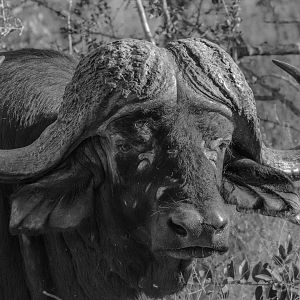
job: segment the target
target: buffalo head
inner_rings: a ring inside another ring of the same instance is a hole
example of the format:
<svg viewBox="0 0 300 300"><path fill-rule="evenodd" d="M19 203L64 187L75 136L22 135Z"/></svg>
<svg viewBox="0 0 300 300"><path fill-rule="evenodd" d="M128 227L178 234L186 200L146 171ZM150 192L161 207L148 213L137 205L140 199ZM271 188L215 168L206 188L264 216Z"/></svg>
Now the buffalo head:
<svg viewBox="0 0 300 300"><path fill-rule="evenodd" d="M156 47L148 42L129 39L105 44L81 60L71 81L67 86L56 121L46 128L37 140L24 148L0 151L0 178L3 183L17 183L21 186L11 197L12 205L10 223L12 233L41 234L54 230L65 232L92 222L94 244L99 245L99 252L107 261L111 272L115 273L133 289L155 296L161 296L180 289L189 276L189 266L192 258L208 256L215 252L223 253L228 248L229 214L226 207L228 203L236 205L240 209L256 209L263 213L274 212L285 212L296 221L300 201L289 176L299 177L299 152L279 151L265 147L262 141L252 92L239 69L227 53L214 44L202 39L192 39L180 40L169 44L166 49ZM117 265L115 257L120 257L123 266Z"/></svg>

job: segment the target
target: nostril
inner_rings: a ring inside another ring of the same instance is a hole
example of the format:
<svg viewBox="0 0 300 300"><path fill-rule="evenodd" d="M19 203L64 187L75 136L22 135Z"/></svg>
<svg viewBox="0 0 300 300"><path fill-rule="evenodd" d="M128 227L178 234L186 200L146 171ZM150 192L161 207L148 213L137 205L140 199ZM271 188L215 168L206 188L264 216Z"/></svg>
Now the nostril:
<svg viewBox="0 0 300 300"><path fill-rule="evenodd" d="M168 225L172 230L173 231L177 234L184 237L188 234L186 229L182 226L173 222L174 221L170 218L167 222Z"/></svg>
<svg viewBox="0 0 300 300"><path fill-rule="evenodd" d="M220 233L224 231L228 223L228 221L226 220L222 220L222 222L218 223L218 225L217 226L213 226L216 234Z"/></svg>

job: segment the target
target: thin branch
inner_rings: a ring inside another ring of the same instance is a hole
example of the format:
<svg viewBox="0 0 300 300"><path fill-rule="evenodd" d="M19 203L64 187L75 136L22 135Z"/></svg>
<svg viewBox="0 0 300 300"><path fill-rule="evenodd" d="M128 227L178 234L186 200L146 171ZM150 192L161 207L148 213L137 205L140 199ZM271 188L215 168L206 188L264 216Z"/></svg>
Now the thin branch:
<svg viewBox="0 0 300 300"><path fill-rule="evenodd" d="M196 26L199 26L200 19L201 15L201 13L203 2L205 0L200 0L200 2L198 6L197 13Z"/></svg>
<svg viewBox="0 0 300 300"><path fill-rule="evenodd" d="M46 296L53 299L58 300L62 300L62 299L54 295L47 292L48 291L43 291L42 293Z"/></svg>
<svg viewBox="0 0 300 300"><path fill-rule="evenodd" d="M255 99L258 101L278 101L283 104L287 106L293 114L299 117L300 117L300 110L292 101L288 99L282 94L274 90L272 91L271 87L269 85L268 87L269 89L272 93L272 95L266 96L256 96L255 94ZM268 85L263 86L266 88L267 86Z"/></svg>
<svg viewBox="0 0 300 300"><path fill-rule="evenodd" d="M147 19L145 11L143 5L142 0L136 0L136 4L137 4L138 11L143 28L145 35L147 40L154 44L155 44L155 41L151 32Z"/></svg>
<svg viewBox="0 0 300 300"><path fill-rule="evenodd" d="M226 0L222 0L222 5L223 3L224 9L225 11L227 16L229 16L229 13L226 2L224 1Z"/></svg>
<svg viewBox="0 0 300 300"><path fill-rule="evenodd" d="M35 3L48 9L54 13L59 17L65 19L68 17L68 14L55 9L47 4L47 2L42 0L31 0L31 2Z"/></svg>
<svg viewBox="0 0 300 300"><path fill-rule="evenodd" d="M260 101L264 102L263 101L267 102L274 101L279 101L276 97L275 99L273 95L262 95L254 94L254 97L256 101Z"/></svg>
<svg viewBox="0 0 300 300"><path fill-rule="evenodd" d="M161 0L161 5L164 17L164 25L165 29L164 34L164 43L166 44L168 42L172 35L172 29L174 28L171 17L167 2L167 0Z"/></svg>
<svg viewBox="0 0 300 300"><path fill-rule="evenodd" d="M190 26L191 28L191 29L188 35L191 36L196 30L201 35L204 33L199 31L201 26L200 22L202 10L203 1L205 0L200 0L200 1L197 8L197 12L196 21L194 25L192 22L187 22L187 20L183 19L183 22Z"/></svg>
<svg viewBox="0 0 300 300"><path fill-rule="evenodd" d="M59 17L64 19L68 19L68 33L73 34L78 34L79 32L78 30L74 30L74 28L70 27L69 24L71 25L71 23L69 23L69 19L71 21L69 17L70 13L70 1L71 3L71 8L72 6L72 0L69 0L69 13L60 11L55 9L47 4L45 1L41 0L31 0L31 2L33 2L48 9L50 11L57 15ZM96 31L91 31L87 30L86 33L94 35L100 35L114 39L122 39L123 37L116 36L112 34L104 33L106 32Z"/></svg>
<svg viewBox="0 0 300 300"><path fill-rule="evenodd" d="M266 282L254 282L248 281L244 282L241 280L233 280L226 283L226 285L240 285L254 286L267 286L271 287L271 286L278 281L274 280L271 279L270 281ZM284 285L287 287L293 288L298 291L300 290L299 288L295 287L295 284L293 283L284 282ZM221 284L212 282L211 284L212 284L217 287L223 287L224 285L225 284ZM299 225L298 223L295 224Z"/></svg>
<svg viewBox="0 0 300 300"><path fill-rule="evenodd" d="M283 44L275 45L263 44L258 46L244 45L237 48L237 52L238 56L239 59L243 57L252 56L256 56L283 55L300 54L300 43L295 43L291 44Z"/></svg>
<svg viewBox="0 0 300 300"><path fill-rule="evenodd" d="M2 15L2 16L4 23L8 20L6 18L5 7L4 0L1 0Z"/></svg>
<svg viewBox="0 0 300 300"><path fill-rule="evenodd" d="M292 126L287 123L280 123L280 122L267 119L265 119L260 117L259 120L263 122L270 123L274 125L276 125L282 127L291 129L297 132L300 132L300 130Z"/></svg>
<svg viewBox="0 0 300 300"><path fill-rule="evenodd" d="M269 23L284 24L300 24L300 20L264 20L265 23Z"/></svg>
<svg viewBox="0 0 300 300"><path fill-rule="evenodd" d="M0 36L5 36L9 34L11 32L16 30L21 32L19 34L21 35L24 28L24 27L21 20L18 18L11 15L8 9L4 0L1 0L0 3L0 7L1 11L0 16L1 23L0 30Z"/></svg>
<svg viewBox="0 0 300 300"><path fill-rule="evenodd" d="M72 0L69 0L69 4L68 19L67 17L68 23L68 34L69 50L69 54L71 55L73 54L72 37L71 26L71 22Z"/></svg>
<svg viewBox="0 0 300 300"><path fill-rule="evenodd" d="M300 117L300 110L294 103L294 102L286 98L285 94L280 93L280 88L269 85L261 80L262 79L250 69L248 68L244 65L242 65L243 69L250 74L251 77L253 77L257 78L256 82L262 87L270 92L270 95L263 96L255 95L255 99L261 101L274 101L276 100L280 102L290 109L293 114Z"/></svg>
<svg viewBox="0 0 300 300"><path fill-rule="evenodd" d="M261 76L262 81L265 78L270 77L279 79L286 82L287 83L295 89L300 92L300 88L299 84L293 82L292 79L286 77L278 74L269 74L271 75L267 75Z"/></svg>
<svg viewBox="0 0 300 300"><path fill-rule="evenodd" d="M267 211L262 209L253 209L236 207L237 211L246 214L259 214L271 217L281 218L293 223L297 225L300 225L300 219L298 215L291 211L270 211L272 210Z"/></svg>
<svg viewBox="0 0 300 300"><path fill-rule="evenodd" d="M166 0L162 0L162 9L164 13L165 21L165 23L168 29L170 27L172 23L171 20L170 11L169 13L168 5Z"/></svg>
<svg viewBox="0 0 300 300"><path fill-rule="evenodd" d="M92 35L99 35L113 39L122 39L125 38L121 36L117 36L113 34L106 33L101 31L97 31L85 30L85 33ZM80 32L79 30L75 30L74 28L72 29L71 30L72 34L79 34Z"/></svg>

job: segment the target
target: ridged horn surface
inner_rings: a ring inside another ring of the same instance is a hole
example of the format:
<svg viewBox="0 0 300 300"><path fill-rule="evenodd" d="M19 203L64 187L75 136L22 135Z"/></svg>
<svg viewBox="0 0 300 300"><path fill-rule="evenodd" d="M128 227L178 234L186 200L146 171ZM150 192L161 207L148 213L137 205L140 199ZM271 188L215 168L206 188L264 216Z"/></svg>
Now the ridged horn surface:
<svg viewBox="0 0 300 300"><path fill-rule="evenodd" d="M292 76L300 85L300 70L297 68L287 63L277 60L273 59L272 62L282 69Z"/></svg>
<svg viewBox="0 0 300 300"><path fill-rule="evenodd" d="M0 180L6 182L28 179L41 175L59 163L65 155L74 149L82 140L97 134L97 130L115 117L128 114L137 109L141 109L145 106L154 108L165 103L172 105L172 98L176 103L176 82L174 65L166 50L155 46L149 42L129 39L109 43L95 50L81 60L75 71L72 81L67 85L61 106L58 114L57 121L47 127L36 141L23 148L8 150L0 150Z"/></svg>

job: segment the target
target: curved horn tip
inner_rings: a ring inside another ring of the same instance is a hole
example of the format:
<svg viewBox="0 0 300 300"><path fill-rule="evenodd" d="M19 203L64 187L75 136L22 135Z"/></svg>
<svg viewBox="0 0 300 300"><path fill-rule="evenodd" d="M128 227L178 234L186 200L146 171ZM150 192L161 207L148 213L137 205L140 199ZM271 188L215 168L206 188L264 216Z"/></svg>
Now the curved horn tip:
<svg viewBox="0 0 300 300"><path fill-rule="evenodd" d="M297 68L285 62L280 61L275 59L273 59L272 62L279 67L295 78L298 83L300 83L300 70Z"/></svg>

